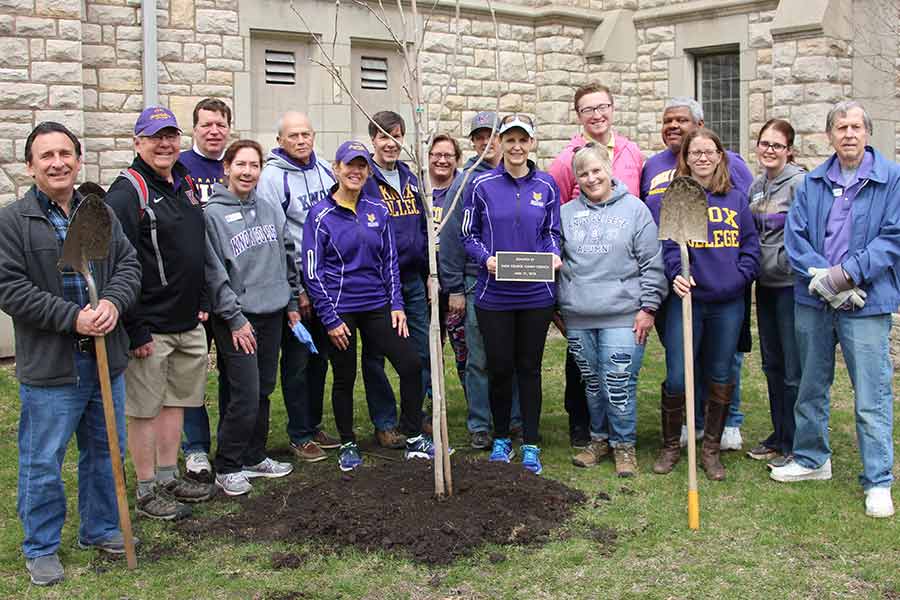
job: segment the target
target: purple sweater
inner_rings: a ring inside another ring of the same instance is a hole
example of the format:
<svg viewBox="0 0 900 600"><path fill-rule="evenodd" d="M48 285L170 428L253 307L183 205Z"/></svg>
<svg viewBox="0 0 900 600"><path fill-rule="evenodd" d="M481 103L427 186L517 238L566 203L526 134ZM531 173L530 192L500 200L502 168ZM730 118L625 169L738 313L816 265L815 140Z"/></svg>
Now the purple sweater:
<svg viewBox="0 0 900 600"><path fill-rule="evenodd" d="M502 162L494 169L479 176L465 192L462 235L466 252L479 267L475 305L487 310L503 310L547 307L556 303L556 283L497 282L487 271L486 261L498 251L550 252L560 256L559 191L553 177L539 170L529 161L530 171L523 177L515 179L506 171Z"/></svg>
<svg viewBox="0 0 900 600"><path fill-rule="evenodd" d="M302 240L303 256L303 276L305 287L313 302L316 312L326 329L333 329L342 323L341 314L379 309L389 303L392 310L403 310L403 305L397 255L392 228L393 221L386 206L381 201L361 194L356 207L356 213L337 204L330 193L326 198L311 208L305 221Z"/></svg>
<svg viewBox="0 0 900 600"><path fill-rule="evenodd" d="M641 199L646 202L658 225L660 202L669 183L674 176L678 163L678 156L667 149L648 159L644 165L641 177ZM741 155L726 150L729 163L729 172L734 188L747 194L754 178Z"/></svg>
<svg viewBox="0 0 900 600"><path fill-rule="evenodd" d="M197 152L196 147L180 153L179 160L185 166L201 194L201 204L205 206L212 193L213 186L217 183L225 185L224 167L222 161L208 158Z"/></svg>
<svg viewBox="0 0 900 600"><path fill-rule="evenodd" d="M725 195L707 193L708 207L708 242L689 242L690 269L697 285L692 291L693 298L705 302L723 302L742 297L746 286L758 276L760 249L758 235L745 193L735 188ZM667 277L670 281L681 273L681 260L678 244L668 240L662 243Z"/></svg>

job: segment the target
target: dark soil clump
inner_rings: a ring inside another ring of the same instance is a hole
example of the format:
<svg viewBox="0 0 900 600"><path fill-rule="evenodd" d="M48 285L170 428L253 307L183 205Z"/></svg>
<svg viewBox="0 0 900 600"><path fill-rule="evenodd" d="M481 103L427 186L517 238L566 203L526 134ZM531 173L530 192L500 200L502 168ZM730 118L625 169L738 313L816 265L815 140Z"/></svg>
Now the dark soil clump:
<svg viewBox="0 0 900 600"><path fill-rule="evenodd" d="M578 505L586 501L585 495L554 480L536 476L516 465L456 460L453 467L455 495L439 501L433 496L433 474L430 464L422 461L396 462L359 469L350 478L342 477L335 471L322 472L323 480L311 483L299 477L289 478L241 500L242 510L237 513L203 520L191 519L181 523L178 528L186 535L216 535L251 541L299 541L315 538L327 545L350 545L366 550L379 549L402 554L419 562L442 565L471 553L485 543L525 545L546 543L550 532L562 524ZM273 556L271 561L276 568L293 568L303 561L296 555Z"/></svg>

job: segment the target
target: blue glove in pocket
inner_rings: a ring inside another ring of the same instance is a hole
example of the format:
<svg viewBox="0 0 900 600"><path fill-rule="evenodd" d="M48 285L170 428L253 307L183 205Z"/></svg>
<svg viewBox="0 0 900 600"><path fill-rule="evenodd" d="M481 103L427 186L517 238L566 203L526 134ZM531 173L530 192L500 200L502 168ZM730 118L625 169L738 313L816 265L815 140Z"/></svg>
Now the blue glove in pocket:
<svg viewBox="0 0 900 600"><path fill-rule="evenodd" d="M303 344L307 346L310 352L318 355L318 351L309 332L302 323L301 321L297 321L297 323L292 327L292 331L295 337Z"/></svg>

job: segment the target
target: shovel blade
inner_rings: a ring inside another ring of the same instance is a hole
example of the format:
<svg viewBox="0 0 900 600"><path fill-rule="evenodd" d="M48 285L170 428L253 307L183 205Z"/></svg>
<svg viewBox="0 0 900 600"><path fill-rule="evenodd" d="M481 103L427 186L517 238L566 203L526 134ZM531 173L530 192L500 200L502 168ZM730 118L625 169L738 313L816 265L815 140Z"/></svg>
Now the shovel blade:
<svg viewBox="0 0 900 600"><path fill-rule="evenodd" d="M708 219L707 212L708 206L706 193L703 187L692 178L684 176L674 177L667 188L661 203L658 239L663 240L670 240L680 243L695 241L708 242Z"/></svg>
<svg viewBox="0 0 900 600"><path fill-rule="evenodd" d="M63 247L60 262L61 267L66 265L79 272L84 273L88 271L88 260L103 260L108 256L111 233L111 218L104 202L97 195L91 194L83 198L71 220Z"/></svg>

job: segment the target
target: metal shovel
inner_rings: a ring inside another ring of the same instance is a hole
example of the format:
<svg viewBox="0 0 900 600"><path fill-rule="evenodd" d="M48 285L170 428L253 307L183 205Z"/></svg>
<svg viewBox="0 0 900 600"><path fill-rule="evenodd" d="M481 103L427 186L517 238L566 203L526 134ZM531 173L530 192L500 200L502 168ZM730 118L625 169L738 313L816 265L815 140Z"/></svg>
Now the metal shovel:
<svg viewBox="0 0 900 600"><path fill-rule="evenodd" d="M85 197L77 208L69 226L63 247L60 267L67 265L81 274L87 285L92 308L97 309L98 297L95 282L91 273L89 260L104 260L108 257L112 225L110 215L104 202L96 195L91 194ZM105 420L118 506L120 528L123 535L128 568L133 569L137 567L129 510L125 488L124 474L113 403L105 336L96 336L94 340Z"/></svg>
<svg viewBox="0 0 900 600"><path fill-rule="evenodd" d="M691 241L708 242L707 196L703 187L691 177L680 176L673 179L666 190L661 204L659 230L659 239L672 241L678 243L681 257L681 276L690 281L690 263L687 243ZM691 295L687 294L682 299L684 370L684 380L686 404L686 416L688 435L688 461L689 471L688 494L688 524L691 529L699 529L699 497L697 481L697 471L694 416L695 409L694 388L694 370L692 328L692 306Z"/></svg>

